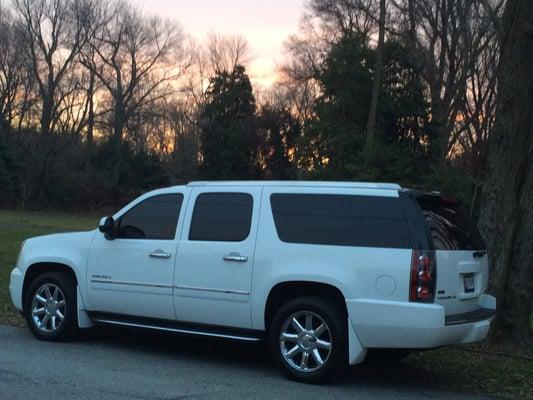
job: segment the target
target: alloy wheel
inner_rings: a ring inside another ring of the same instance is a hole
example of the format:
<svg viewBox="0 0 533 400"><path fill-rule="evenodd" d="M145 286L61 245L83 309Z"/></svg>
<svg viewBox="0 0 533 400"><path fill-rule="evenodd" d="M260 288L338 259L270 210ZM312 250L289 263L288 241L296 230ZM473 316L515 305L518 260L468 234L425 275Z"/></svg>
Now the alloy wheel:
<svg viewBox="0 0 533 400"><path fill-rule="evenodd" d="M40 331L47 333L53 333L59 329L65 317L66 304L64 295L60 288L56 285L51 283L46 283L36 290L32 300L31 310L33 323Z"/></svg>
<svg viewBox="0 0 533 400"><path fill-rule="evenodd" d="M317 314L309 311L301 311L292 314L286 319L281 328L279 340L281 353L285 361L296 371L305 373L314 372L322 368L328 360L332 351L332 335L329 327L325 320Z"/></svg>

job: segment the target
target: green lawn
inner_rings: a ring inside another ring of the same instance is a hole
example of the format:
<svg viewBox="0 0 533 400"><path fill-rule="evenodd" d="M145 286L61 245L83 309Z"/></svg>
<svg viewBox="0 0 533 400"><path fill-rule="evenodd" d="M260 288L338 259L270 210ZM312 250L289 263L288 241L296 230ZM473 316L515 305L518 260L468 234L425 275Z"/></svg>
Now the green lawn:
<svg viewBox="0 0 533 400"><path fill-rule="evenodd" d="M26 238L53 233L94 229L97 225L100 217L96 215L89 215L58 213L26 212L21 216L21 212L0 210L0 323L8 323L18 325L24 324L21 317L17 314L10 301L8 288L9 282L9 275L15 264L20 247L21 242Z"/></svg>
<svg viewBox="0 0 533 400"><path fill-rule="evenodd" d="M402 363L397 379L400 381L469 393L488 395L508 399L533 399L533 350L509 345L498 345L476 344L450 347L412 354Z"/></svg>
<svg viewBox="0 0 533 400"><path fill-rule="evenodd" d="M413 354L401 363L395 365L365 366L356 368L354 373L366 381L375 381L379 384L395 381L427 387L434 387L468 393L486 394L509 399L533 399L533 349L526 349L509 346L501 346L477 345L473 346L458 346ZM97 225L100 215L89 215L58 213L25 213L22 220L18 212L0 210L0 323L23 325L23 320L15 311L9 298L8 288L9 274L15 263L21 241L29 237L58 232L93 229Z"/></svg>

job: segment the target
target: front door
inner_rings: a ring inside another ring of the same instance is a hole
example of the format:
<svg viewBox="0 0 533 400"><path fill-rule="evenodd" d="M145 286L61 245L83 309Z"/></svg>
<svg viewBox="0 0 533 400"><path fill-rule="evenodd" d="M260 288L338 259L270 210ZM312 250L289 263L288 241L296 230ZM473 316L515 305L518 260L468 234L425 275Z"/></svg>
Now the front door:
<svg viewBox="0 0 533 400"><path fill-rule="evenodd" d="M175 319L173 299L173 278L177 247L176 235L179 217L184 197L182 193L171 193L152 196L140 201L122 215L117 218L115 240L107 240L102 233L97 233L91 246L87 271L88 290L91 307L95 311L167 319Z"/></svg>
<svg viewBox="0 0 533 400"><path fill-rule="evenodd" d="M175 277L175 306L177 318L182 321L214 325L221 325L244 328L251 328L250 305L250 294L256 236L261 192L261 188L247 187L209 187L196 187L191 194L183 231L179 246Z"/></svg>

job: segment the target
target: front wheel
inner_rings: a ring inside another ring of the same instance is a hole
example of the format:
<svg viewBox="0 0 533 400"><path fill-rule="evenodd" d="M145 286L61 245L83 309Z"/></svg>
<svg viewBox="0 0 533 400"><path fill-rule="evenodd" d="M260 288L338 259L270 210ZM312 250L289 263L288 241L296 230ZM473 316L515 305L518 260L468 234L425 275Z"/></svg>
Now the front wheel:
<svg viewBox="0 0 533 400"><path fill-rule="evenodd" d="M39 276L31 283L27 291L24 306L24 312L27 324L32 333L39 339L51 341L64 341L73 337L77 329L77 307L76 284L74 280L69 274L61 272L50 272Z"/></svg>
<svg viewBox="0 0 533 400"><path fill-rule="evenodd" d="M336 305L320 298L304 297L292 300L280 308L273 319L269 333L269 337L271 352L291 379L309 383L318 383L343 371L347 364L347 337L346 318Z"/></svg>

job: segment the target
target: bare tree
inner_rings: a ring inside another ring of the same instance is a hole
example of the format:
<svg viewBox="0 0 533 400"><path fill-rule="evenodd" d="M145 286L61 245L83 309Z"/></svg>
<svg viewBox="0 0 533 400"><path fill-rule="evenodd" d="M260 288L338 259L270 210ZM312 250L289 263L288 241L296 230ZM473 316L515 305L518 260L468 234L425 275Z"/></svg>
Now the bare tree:
<svg viewBox="0 0 533 400"><path fill-rule="evenodd" d="M315 16L319 17L321 22L321 30L333 41L339 34L344 36L351 33L355 32L363 36L367 36L371 34L375 27L376 16L378 13L375 0L311 0L310 7Z"/></svg>
<svg viewBox="0 0 533 400"><path fill-rule="evenodd" d="M173 93L176 89L175 84L192 62L192 58L188 52L186 39L181 28L171 21L155 17L147 18L142 16L140 11L123 2L117 2L108 7L105 22L89 44L95 55L94 62L83 61L84 65L95 74L107 91L111 99L112 115L112 138L115 155L113 177L113 183L118 182L121 164L123 135L129 121L142 108Z"/></svg>
<svg viewBox="0 0 533 400"><path fill-rule="evenodd" d="M27 65L25 57L21 55L19 50L20 42L20 37L14 23L14 19L11 12L0 1L0 53L2 56L0 58L0 138L11 130L14 121L16 117L20 117L19 113L23 105L21 104L24 99L23 93L27 75Z"/></svg>
<svg viewBox="0 0 533 400"><path fill-rule="evenodd" d="M23 38L18 28L12 8L7 6L0 0L0 115L0 139L7 137L8 133L13 129L14 125L20 128L24 121L33 100L33 81L30 75L27 60L24 54L19 51L23 41Z"/></svg>
<svg viewBox="0 0 533 400"><path fill-rule="evenodd" d="M396 34L403 35L411 41L413 63L421 72L428 86L432 117L431 124L432 132L430 140L434 158L438 160L446 159L455 143L456 137L452 134L464 108L464 101L470 96L468 82L473 75L476 63L494 32L494 26L491 22L492 15L481 2L473 0L404 0L402 1L393 1L398 15L408 19L404 24L400 23L392 28Z"/></svg>
<svg viewBox="0 0 533 400"><path fill-rule="evenodd" d="M230 72L238 65L246 66L251 60L249 45L245 38L239 35L235 36L228 36L212 33L208 35L206 47L207 47L207 55L209 62L211 73Z"/></svg>
<svg viewBox="0 0 533 400"><path fill-rule="evenodd" d="M292 113L304 123L311 121L314 115L314 103L320 92L318 77L321 64L331 44L330 34L325 35L318 23L314 14L306 13L300 22L300 33L290 36L284 44L284 63L278 66L279 80L275 86L278 95L282 96Z"/></svg>
<svg viewBox="0 0 533 400"><path fill-rule="evenodd" d="M36 80L31 70L31 63L27 58L23 58L23 64L21 69L22 77L19 94L17 95L15 124L17 132L20 132L23 127L30 127L35 126L35 121L40 120L35 106L39 103L39 97Z"/></svg>
<svg viewBox="0 0 533 400"><path fill-rule="evenodd" d="M94 5L91 0L15 0L14 2L18 17L18 25L23 38L22 48L31 62L31 70L36 81L41 99L41 109L40 122L41 132L45 137L50 133L58 110L58 104L56 98L59 86L89 37L92 10Z"/></svg>
<svg viewBox="0 0 533 400"><path fill-rule="evenodd" d="M56 109L51 129L54 132L72 135L74 137L80 137L83 130L87 122L88 104L86 96L86 88L89 84L89 74L79 64L75 64L69 71L60 84L57 89L56 104Z"/></svg>
<svg viewBox="0 0 533 400"><path fill-rule="evenodd" d="M489 137L494 126L497 95L497 70L499 50L498 36L495 31L474 63L471 73L467 80L467 88L457 120L448 144L450 154L455 155L461 160L465 172L473 185L473 194L470 207L470 212L473 216L477 215L481 191L485 176Z"/></svg>

